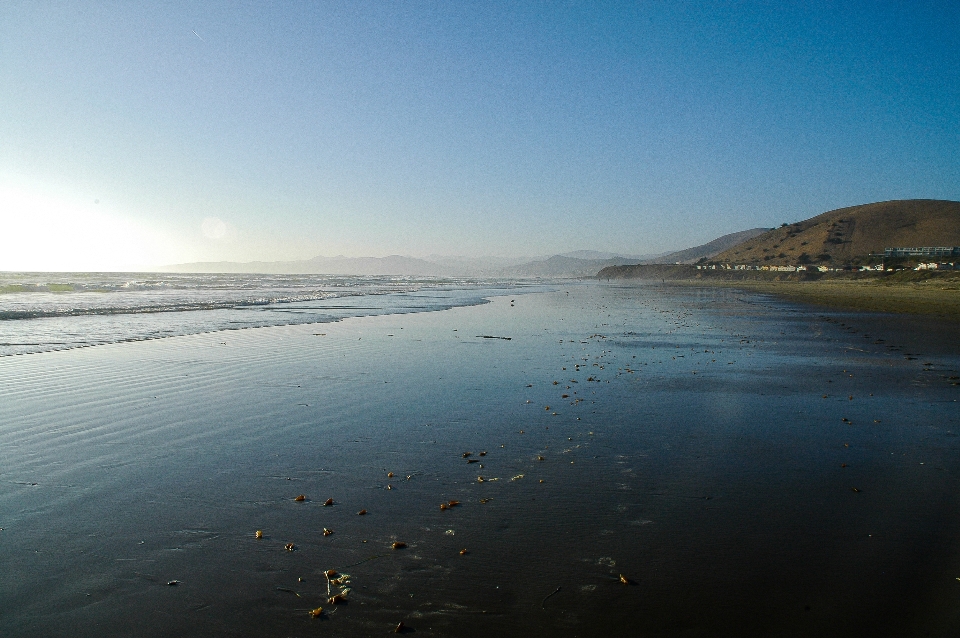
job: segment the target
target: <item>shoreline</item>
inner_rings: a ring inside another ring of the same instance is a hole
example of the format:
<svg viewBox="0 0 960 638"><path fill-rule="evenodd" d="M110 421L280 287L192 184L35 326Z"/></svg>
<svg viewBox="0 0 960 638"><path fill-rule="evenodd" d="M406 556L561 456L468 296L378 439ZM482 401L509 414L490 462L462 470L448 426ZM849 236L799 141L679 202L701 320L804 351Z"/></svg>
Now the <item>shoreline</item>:
<svg viewBox="0 0 960 638"><path fill-rule="evenodd" d="M598 279L622 282L654 282L684 286L696 286L733 288L775 295L793 301L837 309L928 316L950 322L960 322L960 271L935 272L901 271L892 273L848 272L824 273L789 273L754 271L696 271L693 266L663 265L639 267L620 267L599 272Z"/></svg>
<svg viewBox="0 0 960 638"><path fill-rule="evenodd" d="M930 284L898 283L886 283L881 281L844 279L825 281L728 281L704 279L692 281L685 280L676 282L682 285L700 285L735 288L756 292L772 294L792 301L836 309L926 316L960 324L960 286L941 287Z"/></svg>

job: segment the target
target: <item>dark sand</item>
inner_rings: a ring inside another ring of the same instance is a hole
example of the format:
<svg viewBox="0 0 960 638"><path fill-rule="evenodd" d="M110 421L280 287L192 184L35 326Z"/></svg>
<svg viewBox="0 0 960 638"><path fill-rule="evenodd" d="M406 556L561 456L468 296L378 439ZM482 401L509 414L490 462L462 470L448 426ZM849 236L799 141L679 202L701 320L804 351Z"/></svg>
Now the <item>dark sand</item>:
<svg viewBox="0 0 960 638"><path fill-rule="evenodd" d="M944 323L952 324L951 329L960 332L960 273L947 272L930 279L915 281L893 281L875 278L823 279L814 281L776 280L752 280L728 281L707 278L693 284L697 286L708 285L729 286L756 292L772 293L794 301L842 309L900 314L923 315L939 319Z"/></svg>
<svg viewBox="0 0 960 638"><path fill-rule="evenodd" d="M579 636L956 636L960 630L960 444L960 343L921 319L822 311L726 288L666 288L632 285L572 285L550 293L500 298L484 306L421 314L367 318L331 324L236 331L0 359L0 636L367 636L390 633L400 620L416 636L564 635ZM346 605L326 604L326 569L352 575ZM438 505L453 498L462 504L442 512Z"/></svg>

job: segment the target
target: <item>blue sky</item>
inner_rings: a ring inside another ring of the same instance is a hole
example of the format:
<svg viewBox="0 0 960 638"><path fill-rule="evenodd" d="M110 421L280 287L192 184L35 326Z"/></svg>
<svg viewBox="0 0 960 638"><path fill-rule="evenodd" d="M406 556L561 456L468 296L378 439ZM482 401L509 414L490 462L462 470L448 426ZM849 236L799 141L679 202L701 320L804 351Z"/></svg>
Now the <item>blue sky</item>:
<svg viewBox="0 0 960 638"><path fill-rule="evenodd" d="M902 3L647 2L625 3L361 3L45 3L12 1L0 4L0 222L9 232L0 269L107 269L198 260L279 260L325 255L538 255L588 248L635 254L687 247L738 230L795 221L838 207L899 198L960 199L960 10L958 2Z"/></svg>

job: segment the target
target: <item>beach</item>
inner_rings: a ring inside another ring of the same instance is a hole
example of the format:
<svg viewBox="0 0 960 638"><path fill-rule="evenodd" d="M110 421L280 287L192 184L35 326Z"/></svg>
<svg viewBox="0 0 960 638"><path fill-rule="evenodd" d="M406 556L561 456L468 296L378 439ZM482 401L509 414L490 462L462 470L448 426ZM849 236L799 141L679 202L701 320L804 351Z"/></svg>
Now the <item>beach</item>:
<svg viewBox="0 0 960 638"><path fill-rule="evenodd" d="M960 628L960 440L960 342L933 320L807 306L755 291L713 287L581 282L499 294L483 305L194 334L0 358L0 634L7 636L366 636L402 630L419 636L552 635L734 636L955 635ZM343 601L327 600L346 586Z"/></svg>
<svg viewBox="0 0 960 638"><path fill-rule="evenodd" d="M740 281L704 280L697 284L734 286L742 289L775 294L794 301L827 307L885 313L924 315L937 318L947 323L952 323L955 331L960 320L960 277L950 273L941 273L940 277L910 281L890 281L878 279L829 279L813 281L779 280L744 280Z"/></svg>
<svg viewBox="0 0 960 638"><path fill-rule="evenodd" d="M598 273L598 279L605 280L672 283L678 285L731 287L749 291L774 294L794 301L831 308L878 313L917 315L931 317L956 325L960 320L960 272L952 270L900 270L893 272L864 271L790 272L730 269L698 269L693 266L678 264L607 267Z"/></svg>

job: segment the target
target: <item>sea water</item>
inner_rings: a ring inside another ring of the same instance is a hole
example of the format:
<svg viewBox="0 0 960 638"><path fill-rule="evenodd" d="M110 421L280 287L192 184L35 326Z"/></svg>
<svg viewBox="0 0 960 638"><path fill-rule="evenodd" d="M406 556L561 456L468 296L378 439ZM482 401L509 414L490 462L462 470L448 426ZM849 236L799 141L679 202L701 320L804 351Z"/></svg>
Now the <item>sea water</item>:
<svg viewBox="0 0 960 638"><path fill-rule="evenodd" d="M349 317L428 311L484 303L484 297L516 290L520 285L508 281L378 276L236 274L83 273L0 273L0 356L41 352L104 344L245 328L330 322Z"/></svg>

